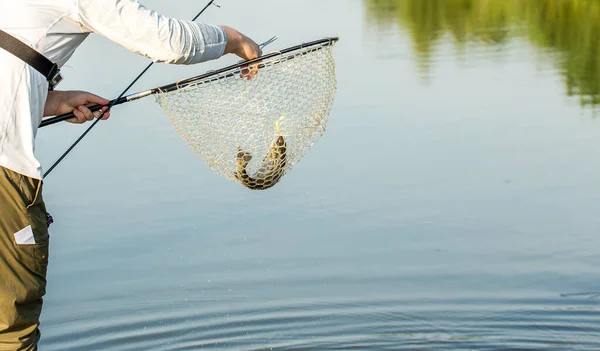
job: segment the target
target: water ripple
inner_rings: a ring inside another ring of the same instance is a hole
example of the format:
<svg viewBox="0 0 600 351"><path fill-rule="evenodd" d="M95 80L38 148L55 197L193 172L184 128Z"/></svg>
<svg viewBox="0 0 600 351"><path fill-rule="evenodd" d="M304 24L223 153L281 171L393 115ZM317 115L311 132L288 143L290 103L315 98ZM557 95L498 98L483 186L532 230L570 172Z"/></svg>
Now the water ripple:
<svg viewBox="0 0 600 351"><path fill-rule="evenodd" d="M400 300L396 299L304 302L231 300L227 303L208 300L158 301L125 304L112 302L95 304L95 308L81 309L79 315L58 316L48 323L55 326L46 336L47 350L227 350L435 350L441 348L461 349L548 350L570 349L589 350L600 348L599 303L590 304L590 300L567 300L558 297L554 299L514 300L491 299L483 300Z"/></svg>

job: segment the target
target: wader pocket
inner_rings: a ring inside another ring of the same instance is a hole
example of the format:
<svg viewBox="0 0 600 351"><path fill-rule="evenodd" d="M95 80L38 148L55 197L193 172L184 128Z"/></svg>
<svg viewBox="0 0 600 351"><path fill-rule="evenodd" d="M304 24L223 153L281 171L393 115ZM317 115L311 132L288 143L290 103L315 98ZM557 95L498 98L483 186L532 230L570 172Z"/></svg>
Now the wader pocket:
<svg viewBox="0 0 600 351"><path fill-rule="evenodd" d="M35 243L27 244L16 244L18 250L20 255L20 261L31 271L41 278L45 286L49 252L49 238L46 215L46 209L42 195L42 181L40 180L19 175L21 195L22 199L27 220L32 230Z"/></svg>
<svg viewBox="0 0 600 351"><path fill-rule="evenodd" d="M15 244L18 256L18 260L30 271L37 275L45 284L48 265L49 247L49 237L46 240L32 244Z"/></svg>
<svg viewBox="0 0 600 351"><path fill-rule="evenodd" d="M34 268L34 272L38 275L44 278L45 281L48 264L49 248L49 236L46 215L46 209L41 194L41 189L39 189L37 194L36 194L34 202L27 207L27 214L33 230L35 241L36 243L32 245L34 261L35 265Z"/></svg>
<svg viewBox="0 0 600 351"><path fill-rule="evenodd" d="M36 244L37 243L43 242L49 239L48 230L48 220L46 216L46 207L43 200L42 189L43 184L41 180L24 177L22 177L21 189L25 206L25 210L27 214L28 220L33 230Z"/></svg>
<svg viewBox="0 0 600 351"><path fill-rule="evenodd" d="M49 245L49 238L37 244L34 244L35 273L41 277L43 277L44 281L46 280L47 269L48 267Z"/></svg>

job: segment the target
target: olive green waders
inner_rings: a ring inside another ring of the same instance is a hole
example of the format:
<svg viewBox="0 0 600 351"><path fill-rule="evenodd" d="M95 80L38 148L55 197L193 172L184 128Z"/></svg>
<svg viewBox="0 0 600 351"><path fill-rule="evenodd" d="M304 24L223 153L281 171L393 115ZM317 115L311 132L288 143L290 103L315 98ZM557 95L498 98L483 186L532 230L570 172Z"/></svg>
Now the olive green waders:
<svg viewBox="0 0 600 351"><path fill-rule="evenodd" d="M46 291L46 275L48 263L49 238L45 207L42 197L42 181L24 176L0 166L0 351L11 350L37 350L37 345L40 338L39 319L42 308L42 299Z"/></svg>

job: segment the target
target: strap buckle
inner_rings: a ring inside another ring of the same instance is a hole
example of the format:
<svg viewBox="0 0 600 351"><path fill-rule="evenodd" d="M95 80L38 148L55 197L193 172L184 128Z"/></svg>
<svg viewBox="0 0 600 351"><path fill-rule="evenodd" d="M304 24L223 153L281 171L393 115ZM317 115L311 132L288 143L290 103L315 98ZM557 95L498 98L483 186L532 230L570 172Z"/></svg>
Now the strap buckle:
<svg viewBox="0 0 600 351"><path fill-rule="evenodd" d="M63 79L57 64L55 63L54 63L48 75L47 79L49 83L49 90L52 91Z"/></svg>

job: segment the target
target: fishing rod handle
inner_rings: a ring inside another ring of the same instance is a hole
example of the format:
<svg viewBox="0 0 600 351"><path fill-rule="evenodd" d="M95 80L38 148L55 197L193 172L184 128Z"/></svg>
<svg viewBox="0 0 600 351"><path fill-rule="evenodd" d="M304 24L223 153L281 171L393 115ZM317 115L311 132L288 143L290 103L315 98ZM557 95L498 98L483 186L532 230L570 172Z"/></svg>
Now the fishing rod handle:
<svg viewBox="0 0 600 351"><path fill-rule="evenodd" d="M40 128L60 122L75 117L74 113L70 113L64 114L42 120L39 126ZM104 107L117 105L126 102L128 98L124 97L118 100L114 100L110 101L108 105L103 105L97 104L87 107L93 112L97 111Z"/></svg>

